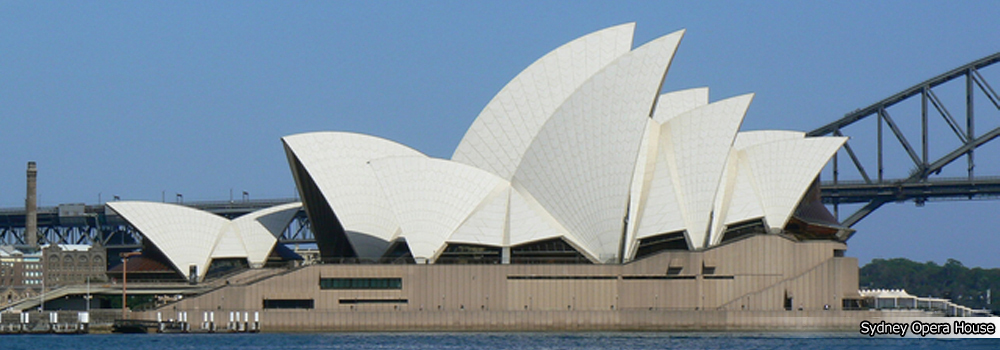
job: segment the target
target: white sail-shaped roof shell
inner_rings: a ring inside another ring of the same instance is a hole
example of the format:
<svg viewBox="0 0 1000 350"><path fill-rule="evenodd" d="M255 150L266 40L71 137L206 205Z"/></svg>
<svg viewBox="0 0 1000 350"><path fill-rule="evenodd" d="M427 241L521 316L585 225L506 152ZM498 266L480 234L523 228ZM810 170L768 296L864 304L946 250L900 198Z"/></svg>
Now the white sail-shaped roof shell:
<svg viewBox="0 0 1000 350"><path fill-rule="evenodd" d="M508 182L487 171L463 164L446 160L421 157L393 157L374 160L369 163L400 225L400 233L396 238L405 238L413 257L419 259L434 260L440 254L445 242L473 212L485 200L492 194L498 194L509 186ZM492 235L498 237L503 237L503 228L501 224Z"/></svg>
<svg viewBox="0 0 1000 350"><path fill-rule="evenodd" d="M708 88L696 88L666 93L659 96L653 115L648 121L639 149L632 181L630 196L629 213L625 251L630 257L638 240L660 232L655 231L683 224L676 198L672 193L673 188L666 188L651 189L658 162L660 167L667 167L665 155L658 152L661 145L659 141L661 125L676 116L688 111L708 104ZM643 235L639 237L638 227L646 212L651 210L661 211L661 213L649 215ZM660 203L654 203L647 207L648 195L651 191L658 193L665 191L672 191L657 196ZM672 183L662 179L656 183L660 186ZM674 218L674 223L660 223L664 220L669 221ZM661 172L660 177L670 174Z"/></svg>
<svg viewBox="0 0 1000 350"><path fill-rule="evenodd" d="M550 52L529 66L508 83L486 106L470 127L452 156L453 160L487 170L507 180L511 180L526 151L544 124L560 105L594 74L631 49L634 22L597 31L570 42Z"/></svg>
<svg viewBox="0 0 1000 350"><path fill-rule="evenodd" d="M726 164L727 156L740 125L752 98L752 93L716 102L688 111L669 120L661 127L660 136L661 150L670 174L656 174L661 177L668 177L674 186L673 191L682 214L689 244L694 250L705 247L715 195ZM653 227L647 234L670 232L674 227ZM653 187L668 185L656 183L655 177Z"/></svg>
<svg viewBox="0 0 1000 350"><path fill-rule="evenodd" d="M360 257L379 258L400 226L368 162L375 159L390 157L425 157L421 152L392 141L368 135L344 132L315 132L287 136L282 139L292 153L298 160L318 187L324 199L336 215L355 251Z"/></svg>
<svg viewBox="0 0 1000 350"><path fill-rule="evenodd" d="M277 241L285 229L303 206L299 201L263 209L243 215L232 220L231 226L239 235L245 247L245 254L251 267L263 266Z"/></svg>
<svg viewBox="0 0 1000 350"><path fill-rule="evenodd" d="M728 155L727 162L715 199L711 235L711 244L717 244L721 242L722 234L728 225L764 217L764 212L761 193L755 182L747 160L743 151L748 147L764 143L786 140L804 139L805 133L796 131L774 130L753 131L739 132Z"/></svg>
<svg viewBox="0 0 1000 350"><path fill-rule="evenodd" d="M604 261L615 261L621 241L633 170L643 132L670 62L683 34L679 31L652 41L620 57L588 80L549 118L525 154L513 180L521 185L565 227L577 237L586 251Z"/></svg>
<svg viewBox="0 0 1000 350"><path fill-rule="evenodd" d="M301 203L291 203L264 209L247 214L232 221L220 216L204 211L176 204L153 202L123 201L106 203L109 207L133 226L150 242L165 255L174 268L186 278L190 278L189 267L193 265L198 267L199 280L203 278L212 259L223 258L246 258L250 266L256 267L263 266L269 254L277 242L277 238L301 207Z"/></svg>
<svg viewBox="0 0 1000 350"><path fill-rule="evenodd" d="M215 247L222 230L229 224L229 220L214 214L184 206L167 203L123 201L121 202L107 202L108 206L121 216L141 233L145 239L150 241L169 259L171 263L187 280L190 266L197 266L200 277L206 273L211 254Z"/></svg>
<svg viewBox="0 0 1000 350"><path fill-rule="evenodd" d="M246 246L241 236L236 227L227 223L216 236L216 241L212 244L213 249L210 254L210 259L225 258L247 258Z"/></svg>
<svg viewBox="0 0 1000 350"><path fill-rule="evenodd" d="M785 226L810 185L819 174L823 167L833 155L846 141L847 137L824 137L787 140L764 143L748 147L744 151L754 180L760 189L766 224L773 230L780 230Z"/></svg>

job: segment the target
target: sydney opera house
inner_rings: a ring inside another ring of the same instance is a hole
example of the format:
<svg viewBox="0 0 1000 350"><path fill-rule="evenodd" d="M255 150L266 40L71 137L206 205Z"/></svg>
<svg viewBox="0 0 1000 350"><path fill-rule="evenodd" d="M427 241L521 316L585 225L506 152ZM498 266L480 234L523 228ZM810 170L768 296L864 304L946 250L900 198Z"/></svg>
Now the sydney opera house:
<svg viewBox="0 0 1000 350"><path fill-rule="evenodd" d="M476 117L450 159L433 158L391 140L348 132L313 132L282 137L284 149L323 261L251 283L232 285L173 304L173 310L256 310L268 329L544 329L626 329L766 326L776 316L799 315L814 327L828 326L859 300L856 259L843 256L851 229L841 226L819 201L818 175L846 140L841 137L807 137L799 131L740 131L752 94L710 101L708 88L666 92L660 91L684 32L675 32L633 48L633 24L623 24L580 37L539 58L504 86ZM203 280L220 260L261 268L275 248L274 231L287 224L299 204L265 210L232 221L170 204L121 202L108 204L146 237L183 279Z"/></svg>

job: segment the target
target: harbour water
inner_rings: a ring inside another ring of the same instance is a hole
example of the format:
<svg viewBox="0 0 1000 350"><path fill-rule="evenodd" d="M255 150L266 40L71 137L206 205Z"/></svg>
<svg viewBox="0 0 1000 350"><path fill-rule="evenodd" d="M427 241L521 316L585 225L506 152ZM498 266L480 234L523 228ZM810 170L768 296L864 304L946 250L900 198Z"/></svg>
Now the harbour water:
<svg viewBox="0 0 1000 350"><path fill-rule="evenodd" d="M64 349L85 350L132 349L167 349L174 350L197 349L284 350L313 349L389 350L398 349L543 349L549 350L570 349L805 349L814 350L837 349L1000 349L1000 339L968 339L950 340L928 339L875 338L847 333L396 333L390 334L368 333L335 333L265 334L177 334L33 335L5 336L0 339L0 348L10 350Z"/></svg>

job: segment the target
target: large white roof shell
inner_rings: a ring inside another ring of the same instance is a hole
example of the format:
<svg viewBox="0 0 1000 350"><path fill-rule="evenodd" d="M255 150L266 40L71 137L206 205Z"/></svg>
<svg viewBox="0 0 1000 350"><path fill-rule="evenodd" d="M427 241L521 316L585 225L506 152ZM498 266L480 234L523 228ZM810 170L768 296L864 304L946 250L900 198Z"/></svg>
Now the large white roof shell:
<svg viewBox="0 0 1000 350"><path fill-rule="evenodd" d="M452 156L453 160L487 170L507 180L512 179L524 154L544 124L560 105L594 74L631 49L635 23L629 23L594 32L563 45L542 57L521 72L496 94L474 121Z"/></svg>
<svg viewBox="0 0 1000 350"><path fill-rule="evenodd" d="M368 162L375 159L390 157L425 157L422 153L396 142L372 136L346 132L315 132L288 136L281 138L315 182L324 198L336 215L355 251L360 257L375 258L380 257L398 230L399 224Z"/></svg>
<svg viewBox="0 0 1000 350"><path fill-rule="evenodd" d="M682 30L650 42L622 56L594 75L560 106L545 124L525 154L513 180L521 185L565 227L577 237L584 248L603 262L616 259L622 235L634 165L642 135L673 54L683 35Z"/></svg>

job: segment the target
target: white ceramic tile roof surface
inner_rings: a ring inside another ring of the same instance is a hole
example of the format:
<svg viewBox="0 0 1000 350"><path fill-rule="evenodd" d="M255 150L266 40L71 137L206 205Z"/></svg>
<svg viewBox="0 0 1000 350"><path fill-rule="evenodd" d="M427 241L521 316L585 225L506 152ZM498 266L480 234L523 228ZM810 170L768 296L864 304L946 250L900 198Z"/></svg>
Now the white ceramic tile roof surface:
<svg viewBox="0 0 1000 350"><path fill-rule="evenodd" d="M650 42L622 56L594 75L561 105L544 125L527 151L514 177L544 207L579 239L581 244L604 261L613 260L616 256L622 234L634 165L642 135L664 76L683 33L679 31Z"/></svg>
<svg viewBox="0 0 1000 350"><path fill-rule="evenodd" d="M753 96L752 93L712 103L692 110L669 120L661 131L661 140L668 138L672 144L677 173L671 175L677 179L677 188L678 198L683 208L685 225L689 242L693 248L698 249L705 247L713 204L726 163L729 152Z"/></svg>
<svg viewBox="0 0 1000 350"><path fill-rule="evenodd" d="M635 253L639 239L665 233L684 231L690 248L699 249L718 243L727 224L763 217L773 227L781 228L813 179L842 142L839 138L805 139L802 132L764 130L737 134L753 94L739 96L709 104L708 87L658 94L683 31L672 33L630 51L634 23L600 30L566 44L540 58L507 84L478 115L449 161L427 158L418 152L390 141L349 133L315 133L289 136L283 139L311 176L347 231L348 238L358 255L381 255L390 240L405 237L414 257L435 260L447 243L514 246L561 237L594 262L616 261L623 241L626 260Z"/></svg>
<svg viewBox="0 0 1000 350"><path fill-rule="evenodd" d="M229 225L229 220L211 213L175 204L150 202L117 201L106 204L120 215L161 251L185 278L189 278L189 266L196 265L200 276L205 276L211 255L222 229Z"/></svg>
<svg viewBox="0 0 1000 350"><path fill-rule="evenodd" d="M647 122L639 147L630 186L628 214L629 219L626 225L625 252L630 252L632 248L642 211L645 205L648 191L653 178L658 147L660 124L651 118Z"/></svg>
<svg viewBox="0 0 1000 350"><path fill-rule="evenodd" d="M434 260L440 252L446 241L466 218L490 195L508 186L508 182L487 171L457 162L423 157L394 157L371 160L370 166L388 199L389 204L400 225L399 237L405 238L413 257ZM493 234L502 238L502 225Z"/></svg>
<svg viewBox="0 0 1000 350"><path fill-rule="evenodd" d="M747 163L744 152L732 149L716 196L710 241L712 245L719 244L727 225L754 219L762 218L764 214L760 195Z"/></svg>
<svg viewBox="0 0 1000 350"><path fill-rule="evenodd" d="M324 198L333 210L344 229L355 250L360 257L379 258L399 226L383 192L371 168L366 164L371 160L388 157L425 157L422 153L396 142L368 135L344 132L316 132L287 136L282 139L313 178Z"/></svg>
<svg viewBox="0 0 1000 350"><path fill-rule="evenodd" d="M727 157L727 163L714 202L710 241L712 245L720 243L727 225L763 217L764 213L761 202L761 196L754 182L743 150L754 145L770 142L794 139L801 139L805 137L804 132L777 130L759 130L738 132Z"/></svg>
<svg viewBox="0 0 1000 350"><path fill-rule="evenodd" d="M652 175L647 177L649 183L644 194L645 202L634 215L637 228L635 239L640 239L655 235L683 230L685 229L683 201L678 190L679 184L677 163L674 150L675 144L669 136L671 132L670 124L660 126L659 135L656 144L655 162L651 168Z"/></svg>
<svg viewBox="0 0 1000 350"><path fill-rule="evenodd" d="M502 186L480 203L447 240L447 243L468 244L494 246L498 247L503 246L506 239L506 226L510 187Z"/></svg>
<svg viewBox="0 0 1000 350"><path fill-rule="evenodd" d="M227 223L216 236L216 240L213 244L213 249L210 255L210 259L223 258L247 258L247 253L246 246L243 241L241 236L236 227Z"/></svg>
<svg viewBox="0 0 1000 350"><path fill-rule="evenodd" d="M802 139L805 138L805 133L797 131L777 130L756 130L754 131L744 131L738 133L732 147L733 149L738 151L746 149L748 147L764 143L786 140Z"/></svg>
<svg viewBox="0 0 1000 350"><path fill-rule="evenodd" d="M657 123L662 124L676 116L691 110L708 104L709 98L709 88L704 87L670 92L660 95L657 101L655 110L652 117Z"/></svg>
<svg viewBox="0 0 1000 350"><path fill-rule="evenodd" d="M189 266L198 265L199 279L203 278L212 259L221 258L246 258L251 267L258 267L263 265L281 233L301 207L301 203L291 203L263 209L244 215L231 221L223 217L197 209L169 203L126 201L107 202L109 207L121 216L166 255L170 262L185 278L189 278Z"/></svg>
<svg viewBox="0 0 1000 350"><path fill-rule="evenodd" d="M635 244L642 238L683 228L676 228L684 223L672 188L666 189L661 187L668 182L659 181L659 187L654 192L658 197L650 207L645 206L651 192L657 161L665 163L666 159L659 159L660 137L660 130L663 123L683 113L708 104L709 88L696 88L660 94L652 117L648 122L645 133L641 142L633 176L629 210L630 218L628 222L625 251L628 257L634 255ZM650 213L641 237L638 231L639 225L647 211L658 213ZM669 169L660 176L669 178ZM671 193L664 193L667 189Z"/></svg>
<svg viewBox="0 0 1000 350"><path fill-rule="evenodd" d="M550 52L529 66L508 83L486 106L470 127L452 156L453 160L484 169L508 180L512 178L525 152L545 122L560 105L584 82L601 69L631 49L634 22L597 31L570 42Z"/></svg>
<svg viewBox="0 0 1000 350"><path fill-rule="evenodd" d="M272 250L278 239L297 213L302 207L300 201L276 206L255 211L236 218L232 220L232 225L239 234L246 249L246 256L251 266L263 266Z"/></svg>
<svg viewBox="0 0 1000 350"><path fill-rule="evenodd" d="M816 179L823 167L837 150L846 142L847 137L822 137L816 138L795 139L764 143L748 147L744 150L754 179L761 194L766 223L771 229L778 230L783 228L806 192L810 184Z"/></svg>
<svg viewBox="0 0 1000 350"><path fill-rule="evenodd" d="M563 238L569 241L578 241L561 224L546 211L523 189L515 185L511 192L509 212L508 230L509 234L508 245L516 246L553 238ZM592 252L586 251L585 255L593 256Z"/></svg>

